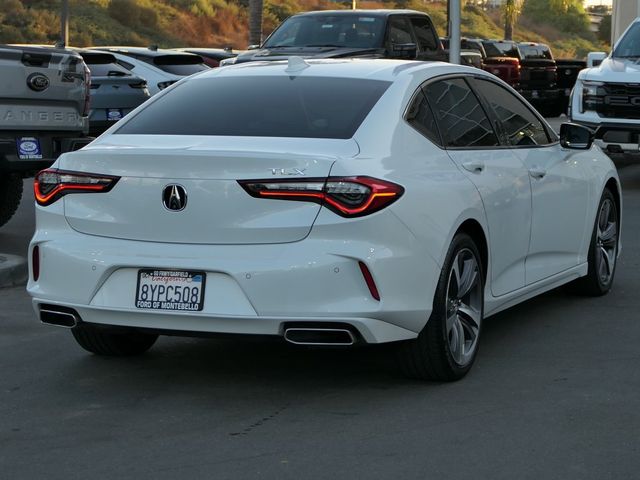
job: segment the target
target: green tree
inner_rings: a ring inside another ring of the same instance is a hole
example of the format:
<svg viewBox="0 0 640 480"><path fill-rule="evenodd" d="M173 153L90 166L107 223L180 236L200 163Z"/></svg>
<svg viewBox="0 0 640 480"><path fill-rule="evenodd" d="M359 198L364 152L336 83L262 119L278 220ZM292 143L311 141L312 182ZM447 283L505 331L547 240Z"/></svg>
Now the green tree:
<svg viewBox="0 0 640 480"><path fill-rule="evenodd" d="M600 22L599 29L597 35L600 40L608 44L611 42L612 28L612 19L611 15L605 15L602 19L601 24Z"/></svg>
<svg viewBox="0 0 640 480"><path fill-rule="evenodd" d="M584 38L589 38L593 39L593 35L589 28L590 22L584 7L582 0L527 0L524 4L523 13L536 22L542 24L546 24L566 33L578 34Z"/></svg>
<svg viewBox="0 0 640 480"><path fill-rule="evenodd" d="M506 0L502 8L502 15L505 27L504 28L504 36L505 40L512 40L514 27L521 12L522 6L522 0Z"/></svg>

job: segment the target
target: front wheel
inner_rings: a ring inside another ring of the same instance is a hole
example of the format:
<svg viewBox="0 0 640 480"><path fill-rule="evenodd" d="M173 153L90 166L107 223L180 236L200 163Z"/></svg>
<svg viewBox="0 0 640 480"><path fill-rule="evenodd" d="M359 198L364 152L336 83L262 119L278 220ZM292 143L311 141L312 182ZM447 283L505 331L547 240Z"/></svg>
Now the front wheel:
<svg viewBox="0 0 640 480"><path fill-rule="evenodd" d="M618 211L613 193L608 188L603 194L600 201L592 234L588 255L588 271L587 275L575 281L571 286L574 292L589 296L600 296L606 294L612 287L617 261L618 251L619 229Z"/></svg>
<svg viewBox="0 0 640 480"><path fill-rule="evenodd" d="M472 238L464 233L459 233L454 238L447 254L439 279L434 301L432 314L417 339L405 343L401 346L400 359L403 369L408 376L427 380L454 381L463 377L471 368L477 354L484 304L484 277L480 254Z"/></svg>

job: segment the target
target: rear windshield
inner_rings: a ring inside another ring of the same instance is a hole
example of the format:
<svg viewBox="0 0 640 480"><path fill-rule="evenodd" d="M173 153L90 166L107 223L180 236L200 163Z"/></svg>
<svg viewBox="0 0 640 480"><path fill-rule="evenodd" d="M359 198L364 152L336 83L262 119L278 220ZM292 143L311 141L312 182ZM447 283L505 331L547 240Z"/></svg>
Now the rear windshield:
<svg viewBox="0 0 640 480"><path fill-rule="evenodd" d="M102 76L131 76L131 72L130 72L123 67L117 64L113 63L108 63L106 64L87 64L87 65L93 77Z"/></svg>
<svg viewBox="0 0 640 480"><path fill-rule="evenodd" d="M165 55L161 56L153 57L153 63L162 70L169 73L182 76L188 76L210 68L203 63L203 59L199 56L193 55Z"/></svg>
<svg viewBox="0 0 640 480"><path fill-rule="evenodd" d="M268 38L263 47L267 48L288 47L338 47L361 48L378 48L382 46L384 33L384 18L362 14L343 14L341 15L309 15L295 16L288 19Z"/></svg>
<svg viewBox="0 0 640 480"><path fill-rule="evenodd" d="M545 46L540 46L520 45L519 48L522 54L525 59L544 59L553 60L551 52L549 48Z"/></svg>
<svg viewBox="0 0 640 480"><path fill-rule="evenodd" d="M116 133L123 134L240 136L323 138L350 139L369 112L389 86L391 82L346 78L287 76L247 76L243 77L219 77L193 80L178 86L157 101L152 103L120 128Z"/></svg>
<svg viewBox="0 0 640 480"><path fill-rule="evenodd" d="M510 43L494 42L483 42L487 57L505 57L520 58L518 50L515 44Z"/></svg>

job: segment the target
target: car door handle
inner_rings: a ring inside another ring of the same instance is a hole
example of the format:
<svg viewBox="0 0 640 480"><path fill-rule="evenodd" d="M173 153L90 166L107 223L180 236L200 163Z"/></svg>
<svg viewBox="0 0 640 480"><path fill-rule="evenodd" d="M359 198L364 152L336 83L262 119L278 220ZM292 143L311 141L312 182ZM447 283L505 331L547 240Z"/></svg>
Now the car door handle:
<svg viewBox="0 0 640 480"><path fill-rule="evenodd" d="M479 173L483 171L485 167L484 162L480 161L467 161L462 164L463 168L473 173Z"/></svg>
<svg viewBox="0 0 640 480"><path fill-rule="evenodd" d="M536 167L533 168L529 170L531 177L538 179L542 178L546 175L547 171L544 169Z"/></svg>

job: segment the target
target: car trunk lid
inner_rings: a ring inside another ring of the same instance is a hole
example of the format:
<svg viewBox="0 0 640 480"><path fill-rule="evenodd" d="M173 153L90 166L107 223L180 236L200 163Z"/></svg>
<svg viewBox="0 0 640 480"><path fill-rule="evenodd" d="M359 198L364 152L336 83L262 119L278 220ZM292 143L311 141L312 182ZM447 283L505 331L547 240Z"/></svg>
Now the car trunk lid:
<svg viewBox="0 0 640 480"><path fill-rule="evenodd" d="M253 198L241 187L237 180L260 179L294 179L327 178L336 159L355 156L359 150L354 140L235 137L198 137L143 135L112 135L82 150L61 158L59 169L111 175L122 177L109 193L67 195L64 199L65 215L70 226L81 233L133 240L203 244L238 244L283 243L301 240L308 234L321 207L314 203ZM183 210L171 210L166 203L166 189L175 185L182 187L186 197L186 205Z"/></svg>

